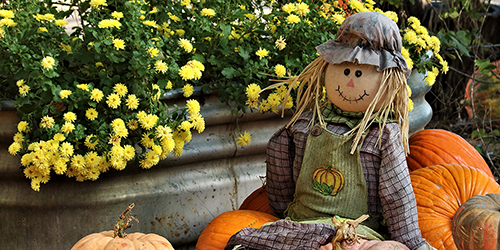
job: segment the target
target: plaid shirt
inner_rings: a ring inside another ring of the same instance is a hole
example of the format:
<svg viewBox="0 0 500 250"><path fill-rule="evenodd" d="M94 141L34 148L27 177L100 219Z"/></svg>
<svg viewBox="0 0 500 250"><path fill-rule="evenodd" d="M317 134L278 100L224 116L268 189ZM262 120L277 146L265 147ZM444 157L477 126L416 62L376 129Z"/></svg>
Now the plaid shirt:
<svg viewBox="0 0 500 250"><path fill-rule="evenodd" d="M389 123L385 125L380 147L378 145L379 127L375 126L370 130L364 140L360 150L361 163L367 186L369 215L374 216L382 215L385 219L391 239L403 243L411 249L415 249L425 244L418 226L418 218L416 202L412 187L405 156L400 137L400 126L396 123ZM305 113L294 125L287 129L283 128L274 134L268 144L267 172L266 187L270 207L278 217L283 218L283 214L289 203L293 201L295 190L295 186L301 167L310 126L311 113ZM287 223L283 229L283 225L276 225L260 230L245 228L231 238L226 249L238 244L254 249L296 249L298 245L288 243L308 240L308 244L300 243L306 249L317 249L328 242L336 231L332 226L324 224L314 225L302 225L297 232L297 226L289 226L297 223ZM326 128L330 131L337 134L344 134L351 129L346 125L329 123ZM325 231L330 231L329 237L324 236ZM280 237L276 236L277 232Z"/></svg>

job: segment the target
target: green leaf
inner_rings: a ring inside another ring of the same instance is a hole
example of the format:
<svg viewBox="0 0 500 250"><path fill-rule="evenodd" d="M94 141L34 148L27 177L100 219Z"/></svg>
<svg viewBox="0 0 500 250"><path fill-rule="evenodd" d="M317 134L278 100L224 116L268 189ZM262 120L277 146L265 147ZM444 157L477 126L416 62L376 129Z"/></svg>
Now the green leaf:
<svg viewBox="0 0 500 250"><path fill-rule="evenodd" d="M245 48L247 47L241 46L239 48L239 55L246 61L250 58L250 54L251 48L249 49Z"/></svg>
<svg viewBox="0 0 500 250"><path fill-rule="evenodd" d="M224 37L228 38L230 36L231 32L231 26L226 24L221 23L220 26L220 27L222 31L222 35L223 33Z"/></svg>
<svg viewBox="0 0 500 250"><path fill-rule="evenodd" d="M476 64L478 67L479 72L483 74L487 74L496 68L496 66L495 65L491 63L489 59L485 61L479 60L480 59L476 60Z"/></svg>
<svg viewBox="0 0 500 250"><path fill-rule="evenodd" d="M221 73L225 76L227 77L225 78L231 79L233 78L235 71L235 69L231 67L232 68L224 68Z"/></svg>

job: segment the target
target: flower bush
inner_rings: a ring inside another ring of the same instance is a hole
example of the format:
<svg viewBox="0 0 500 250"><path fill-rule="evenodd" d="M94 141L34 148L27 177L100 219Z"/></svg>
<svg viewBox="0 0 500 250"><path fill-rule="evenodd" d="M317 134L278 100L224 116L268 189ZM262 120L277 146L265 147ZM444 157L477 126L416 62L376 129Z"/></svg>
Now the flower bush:
<svg viewBox="0 0 500 250"><path fill-rule="evenodd" d="M192 96L195 90L217 93L221 101L235 103L233 112L253 110L278 112L279 108L294 108L292 97L282 106L283 95L287 90L285 86L265 96L260 91L272 84L273 79L296 75L318 55L314 47L335 37L338 27L349 14L365 11L377 11L396 19L396 14L375 8L373 1L300 1L283 4L273 1L257 2L249 0L231 1L177 0L169 1L73 0L55 4L53 0L18 0L0 4L0 83L3 89L16 91L16 107L21 120L9 152L14 155L20 155L22 167L34 190L39 190L40 184L49 181L51 173L75 177L77 181L96 180L100 174L110 169L123 170L129 161L135 161L143 168L150 168L169 155L181 156L184 144L191 140L191 130L203 132L205 124L200 112L201 106ZM408 35L409 29L402 29L409 65L434 73L435 59L446 70L445 62L438 56L439 42L417 27L417 20L411 19L409 27L415 29L415 37ZM170 89L180 89L186 101L186 108L167 107L161 99ZM245 131L237 141L238 145L247 145L252 137ZM70 27L66 20L72 14L80 22L74 27Z"/></svg>

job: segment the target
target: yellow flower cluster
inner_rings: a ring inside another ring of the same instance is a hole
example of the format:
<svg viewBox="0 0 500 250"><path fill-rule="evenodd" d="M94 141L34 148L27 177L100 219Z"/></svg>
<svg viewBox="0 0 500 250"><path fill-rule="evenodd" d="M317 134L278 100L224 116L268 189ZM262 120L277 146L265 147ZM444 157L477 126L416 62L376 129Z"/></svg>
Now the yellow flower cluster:
<svg viewBox="0 0 500 250"><path fill-rule="evenodd" d="M187 61L186 65L182 66L180 70L179 71L179 77L180 75L183 80L198 80L202 77L202 73L205 69L204 65L200 62L196 60L192 60L188 62Z"/></svg>
<svg viewBox="0 0 500 250"><path fill-rule="evenodd" d="M439 53L440 49L440 42L438 38L434 36L430 36L426 28L422 26L419 19L415 17L409 17L408 20L409 27L404 30L402 36L405 47L402 52L402 53L406 60L409 68L412 69L415 65L412 57L412 53L416 53L418 55L422 54L418 60L425 60L431 56L433 56L438 59L442 73L447 73L449 69L447 61L445 61ZM425 80L428 86L433 85L439 72L439 69L433 66L432 70L428 71Z"/></svg>
<svg viewBox="0 0 500 250"><path fill-rule="evenodd" d="M216 14L214 10L209 8L203 8L200 14L202 15L200 16L205 16L212 17L216 15Z"/></svg>
<svg viewBox="0 0 500 250"><path fill-rule="evenodd" d="M99 175L107 171L111 168L122 170L126 167L127 163L136 157L136 152L134 146L122 143L122 139L127 138L130 130L135 130L140 125L145 131L140 142L146 149L139 163L141 167L147 169L157 164L159 160L164 159L171 153L175 156L181 156L184 144L190 141L192 137L190 129L194 129L201 133L205 128L205 122L200 112L200 103L195 100L188 100L186 106L189 119L185 121L175 130L168 126L158 124L159 120L158 116L141 111L136 114L138 120L132 119L126 124L121 118L115 118L110 124L111 131L108 143L112 145L110 150L101 154L97 153L103 146L99 144L105 143L104 138L91 134L86 137L83 145L89 149L84 155L76 153L79 148L66 140L66 136L75 129L74 123L79 119L74 112L66 112L63 116L64 123L60 129L61 133L56 133L51 140L30 143L25 141L23 133L28 133L31 129L26 121L22 121L17 125L18 131L14 137L14 141L8 148L9 154L16 155L23 149L23 143L28 143L25 154L21 157L21 164L25 167L24 172L25 176L31 180L31 188L36 191L40 191L40 185L49 182L51 172L60 175L65 174L69 177L75 177L76 181L94 180L98 179ZM41 119L39 127L43 129L56 129L54 117L46 116ZM124 96L127 92L123 85L116 84L114 89L116 93L110 95Z"/></svg>
<svg viewBox="0 0 500 250"><path fill-rule="evenodd" d="M260 112L271 111L278 114L279 107L283 102L287 92L288 91L287 87L283 85L279 87L272 93L266 99L259 102L260 95L261 89L259 85L255 83L248 85L245 91L247 98L246 105L251 108L258 108ZM292 108L293 104L293 98L289 95L283 108L288 109Z"/></svg>
<svg viewBox="0 0 500 250"><path fill-rule="evenodd" d="M98 23L98 27L101 28L115 28L120 29L121 25L121 24L118 20L112 19L104 19Z"/></svg>

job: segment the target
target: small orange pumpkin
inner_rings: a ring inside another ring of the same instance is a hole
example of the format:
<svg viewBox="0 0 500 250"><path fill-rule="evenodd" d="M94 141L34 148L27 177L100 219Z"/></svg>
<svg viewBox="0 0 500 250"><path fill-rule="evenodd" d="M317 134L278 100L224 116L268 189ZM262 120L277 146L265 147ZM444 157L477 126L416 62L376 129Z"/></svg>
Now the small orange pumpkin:
<svg viewBox="0 0 500 250"><path fill-rule="evenodd" d="M196 247L197 250L223 250L231 236L235 234L245 227L259 228L265 223L277 221L279 219L267 213L249 210L236 210L234 211L229 211L221 214L211 221L204 230L198 239Z"/></svg>
<svg viewBox="0 0 500 250"><path fill-rule="evenodd" d="M500 193L488 193L490 194L474 196L461 205L453 218L453 238L458 249L462 250L489 249L500 249L500 197Z"/></svg>
<svg viewBox="0 0 500 250"><path fill-rule="evenodd" d="M314 171L313 176L313 188L323 194L328 195L335 195L343 188L344 184L344 178L341 172L337 169L333 167L322 167Z"/></svg>
<svg viewBox="0 0 500 250"><path fill-rule="evenodd" d="M433 165L446 164L458 164L473 167L482 170L489 176L494 178L491 170L483 158L472 145L460 136L452 132L440 129L425 129L412 135L409 139L409 144L410 152L406 159L410 171Z"/></svg>
<svg viewBox="0 0 500 250"><path fill-rule="evenodd" d="M265 184L250 194L243 202L240 207L239 210L249 210L258 211L266 213L273 215L273 212L270 207L267 196L266 188Z"/></svg>
<svg viewBox="0 0 500 250"><path fill-rule="evenodd" d="M430 166L412 171L410 174L412 184L416 198L419 221L419 226L423 237L434 247L441 250L457 250L452 235L452 220L460 205L464 203L470 198L475 196L489 193L500 192L500 187L495 180L476 168L454 164L444 164L438 165Z"/></svg>
<svg viewBox="0 0 500 250"><path fill-rule="evenodd" d="M174 249L169 241L163 237L156 234L133 233L125 235L124 230L131 227L129 224L132 220L139 221L132 216L128 215L130 211L136 204L132 203L127 208L118 218L118 220L113 230L90 234L79 240L70 250L85 250L89 249L96 250L112 250L116 249L131 250L174 250Z"/></svg>

